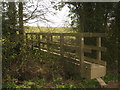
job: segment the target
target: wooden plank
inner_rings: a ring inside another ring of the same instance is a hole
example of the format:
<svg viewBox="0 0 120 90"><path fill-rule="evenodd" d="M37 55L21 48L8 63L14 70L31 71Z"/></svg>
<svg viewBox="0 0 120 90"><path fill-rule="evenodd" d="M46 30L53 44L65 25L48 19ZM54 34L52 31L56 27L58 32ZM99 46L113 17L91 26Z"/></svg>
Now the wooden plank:
<svg viewBox="0 0 120 90"><path fill-rule="evenodd" d="M60 36L62 34L64 36L74 36L78 33L49 33L50 35L55 36Z"/></svg>
<svg viewBox="0 0 120 90"><path fill-rule="evenodd" d="M76 46L64 44L63 47L69 49L74 50L78 50L79 48L79 46ZM88 48L84 48L84 50L82 51L89 53L93 52L92 51L92 50ZM60 45L60 43L56 42L50 42L50 44L55 45ZM42 41L39 43L47 44L47 42Z"/></svg>
<svg viewBox="0 0 120 90"><path fill-rule="evenodd" d="M50 48L50 44L49 46L50 42L49 44L50 40L50 35L48 33L47 38L47 49L49 52Z"/></svg>
<svg viewBox="0 0 120 90"><path fill-rule="evenodd" d="M39 51L41 47L40 39L40 35L37 35L38 43Z"/></svg>
<svg viewBox="0 0 120 90"><path fill-rule="evenodd" d="M60 50L51 50L51 52L54 52L60 54Z"/></svg>
<svg viewBox="0 0 120 90"><path fill-rule="evenodd" d="M83 74L84 70L83 72L84 68L84 40L83 36L80 36L80 59L81 71L81 77L83 77Z"/></svg>
<svg viewBox="0 0 120 90"><path fill-rule="evenodd" d="M63 33L64 36L75 36L79 33Z"/></svg>
<svg viewBox="0 0 120 90"><path fill-rule="evenodd" d="M68 45L64 44L64 46L63 47L67 49L74 50L78 49L79 47L78 46Z"/></svg>
<svg viewBox="0 0 120 90"><path fill-rule="evenodd" d="M80 68L81 72L80 70L81 76L81 77L85 77L83 76L83 72L84 60L84 48L83 50L84 44L84 37L83 39L82 35L78 35L80 34L76 35L76 45L79 46L79 49L76 50L77 55L79 60L80 60Z"/></svg>
<svg viewBox="0 0 120 90"><path fill-rule="evenodd" d="M78 37L80 36L76 35L76 40L75 38L76 45L78 48L76 48L76 55L79 56L79 52L80 46L80 42ZM78 46L79 46L79 47L78 47Z"/></svg>
<svg viewBox="0 0 120 90"><path fill-rule="evenodd" d="M82 33L80 34L84 36L82 37L106 37L106 34L104 33Z"/></svg>
<svg viewBox="0 0 120 90"><path fill-rule="evenodd" d="M26 33L29 34L34 34L47 35L48 34L60 36L60 34L63 34L65 36L74 36L79 35L85 37L106 37L106 34L104 33L38 33L32 32L34 33Z"/></svg>
<svg viewBox="0 0 120 90"><path fill-rule="evenodd" d="M101 60L102 56L100 55L102 54L100 50L98 50L97 53L97 60ZM101 37L96 38L97 40L97 46L100 47L101 47Z"/></svg>
<svg viewBox="0 0 120 90"><path fill-rule="evenodd" d="M98 60L90 58L84 56L84 60L88 62L89 62L102 65L105 66L106 66L106 62L102 60Z"/></svg>
<svg viewBox="0 0 120 90"><path fill-rule="evenodd" d="M84 48L83 51L87 53L92 53L92 51L93 50L89 49Z"/></svg>
<svg viewBox="0 0 120 90"><path fill-rule="evenodd" d="M100 85L103 87L107 86L107 84L100 78L96 78Z"/></svg>
<svg viewBox="0 0 120 90"><path fill-rule="evenodd" d="M74 36L79 33L36 33L32 32L34 33L26 33L29 34L33 34L37 35L37 34L41 35L45 35L49 34L53 36L60 36L62 34L64 36Z"/></svg>
<svg viewBox="0 0 120 90"><path fill-rule="evenodd" d="M64 44L64 48L66 48L72 50L77 50L81 47L77 46L69 45ZM83 51L88 53L92 53L92 50L87 48L84 48Z"/></svg>
<svg viewBox="0 0 120 90"><path fill-rule="evenodd" d="M65 52L64 51L64 55L69 57L70 58L77 58L76 54L75 53Z"/></svg>
<svg viewBox="0 0 120 90"><path fill-rule="evenodd" d="M33 35L30 36L31 40L31 45L32 43L31 47L33 50Z"/></svg>
<svg viewBox="0 0 120 90"><path fill-rule="evenodd" d="M64 42L64 37L62 33L60 36L60 52L61 56L64 56L64 46L63 48Z"/></svg>
<svg viewBox="0 0 120 90"><path fill-rule="evenodd" d="M92 50L105 51L106 51L106 48L105 47L101 47L88 45L84 45L84 49Z"/></svg>

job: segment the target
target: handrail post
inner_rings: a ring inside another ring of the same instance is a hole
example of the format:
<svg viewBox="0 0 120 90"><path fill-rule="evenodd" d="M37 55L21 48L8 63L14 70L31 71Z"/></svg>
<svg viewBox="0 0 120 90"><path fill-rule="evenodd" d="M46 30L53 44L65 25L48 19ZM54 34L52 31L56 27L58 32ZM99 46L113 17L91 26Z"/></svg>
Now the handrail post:
<svg viewBox="0 0 120 90"><path fill-rule="evenodd" d="M101 37L96 38L97 40L97 46L100 47L101 47ZM101 60L101 51L97 51L97 60Z"/></svg>
<svg viewBox="0 0 120 90"><path fill-rule="evenodd" d="M28 43L28 34L26 32L26 46Z"/></svg>
<svg viewBox="0 0 120 90"><path fill-rule="evenodd" d="M80 60L81 68L81 77L83 77L83 74L84 70L83 72L84 68L83 70L84 64L84 49L83 51L84 47L84 38L81 34L80 41L81 41L80 44L81 45L80 50L80 56L81 62Z"/></svg>
<svg viewBox="0 0 120 90"><path fill-rule="evenodd" d="M38 47L40 51L40 35L38 33L37 37L38 41Z"/></svg>
<svg viewBox="0 0 120 90"><path fill-rule="evenodd" d="M47 51L50 51L50 46L49 48L50 42L50 34L48 32L47 37Z"/></svg>
<svg viewBox="0 0 120 90"><path fill-rule="evenodd" d="M31 40L31 44L32 44L31 48L33 49L33 36L34 35L30 34Z"/></svg>
<svg viewBox="0 0 120 90"><path fill-rule="evenodd" d="M81 72L80 70L81 77L85 77L83 76L84 70L83 72L84 62L84 38L82 34L78 34L77 39L76 37L79 48L77 52L78 53L78 57L80 61L80 68Z"/></svg>
<svg viewBox="0 0 120 90"><path fill-rule="evenodd" d="M46 36L42 34L42 41L44 41L46 37ZM44 48L45 44L43 42L42 44L42 48Z"/></svg>
<svg viewBox="0 0 120 90"><path fill-rule="evenodd" d="M64 47L63 49L64 41L64 37L62 33L60 36L60 52L61 56L64 56Z"/></svg>

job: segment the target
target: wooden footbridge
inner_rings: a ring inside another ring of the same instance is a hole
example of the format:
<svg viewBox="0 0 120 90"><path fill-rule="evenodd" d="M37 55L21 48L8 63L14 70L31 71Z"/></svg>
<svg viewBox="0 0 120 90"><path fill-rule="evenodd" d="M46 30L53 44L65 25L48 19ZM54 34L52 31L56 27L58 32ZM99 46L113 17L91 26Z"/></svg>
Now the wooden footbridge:
<svg viewBox="0 0 120 90"><path fill-rule="evenodd" d="M106 36L105 34L101 33L26 33L26 44L30 45L31 48L34 48L36 46L42 51L47 52L58 55L62 57L71 58L71 59L77 61L73 64L79 65L80 66L80 70L81 76L82 77L90 79L92 79L96 78L101 82L100 76L101 77L105 76L106 72L106 62L102 60L102 52L107 50L106 49L105 47L102 47L102 38ZM86 45L85 41L86 41L87 38L94 38L95 40L95 41L91 43L97 43L94 45ZM91 52L96 51L96 55L95 53L96 58L92 58L85 56L85 53L93 53Z"/></svg>

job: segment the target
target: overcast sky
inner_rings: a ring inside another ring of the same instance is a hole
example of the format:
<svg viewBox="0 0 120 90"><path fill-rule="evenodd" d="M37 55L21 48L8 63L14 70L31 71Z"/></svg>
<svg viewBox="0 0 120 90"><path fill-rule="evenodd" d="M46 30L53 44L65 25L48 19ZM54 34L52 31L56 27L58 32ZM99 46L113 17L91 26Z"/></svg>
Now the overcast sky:
<svg viewBox="0 0 120 90"><path fill-rule="evenodd" d="M29 23L25 24L25 26L36 26L49 27L64 27L71 26L69 25L71 21L69 17L68 16L69 12L69 8L66 6L64 6L61 11L57 10L58 11L54 11L56 10L51 7L52 12L56 12L56 15L47 14L47 16L46 16L48 20L52 21L50 22L45 23L41 21L33 23L30 22L33 22L36 20L34 19L35 20L30 20ZM46 6L46 4L50 6L50 5L46 3L49 3L49 0L47 0L45 4Z"/></svg>

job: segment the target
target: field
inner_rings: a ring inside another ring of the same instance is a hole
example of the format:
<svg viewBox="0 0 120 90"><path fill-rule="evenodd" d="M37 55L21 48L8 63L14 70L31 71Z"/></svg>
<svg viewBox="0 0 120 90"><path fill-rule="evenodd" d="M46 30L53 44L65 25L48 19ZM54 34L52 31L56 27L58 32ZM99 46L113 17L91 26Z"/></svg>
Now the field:
<svg viewBox="0 0 120 90"><path fill-rule="evenodd" d="M45 32L54 33L68 33L75 32L72 28L66 27L34 27L28 26L30 27L26 26L23 28L25 29L25 33L30 32L43 32L47 33Z"/></svg>

